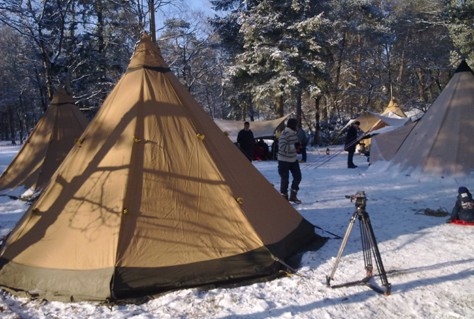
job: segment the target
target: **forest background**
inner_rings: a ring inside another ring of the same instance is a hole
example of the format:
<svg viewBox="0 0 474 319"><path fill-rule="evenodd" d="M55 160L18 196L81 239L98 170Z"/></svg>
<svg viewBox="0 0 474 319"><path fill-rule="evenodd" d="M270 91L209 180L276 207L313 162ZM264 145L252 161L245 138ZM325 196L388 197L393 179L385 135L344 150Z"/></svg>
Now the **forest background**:
<svg viewBox="0 0 474 319"><path fill-rule="evenodd" d="M238 120L268 120L291 113L301 121L306 131L314 133L313 144L322 145L337 143L334 133L351 118L365 111L381 112L392 98L396 98L403 110L426 110L437 97L462 59L474 66L474 0L209 0L210 8L191 6L182 0L0 0L0 140L23 141L47 108L54 93L60 85L66 88L89 118L93 117L110 91L125 72L136 43L143 31L150 33L173 72L212 118Z"/></svg>

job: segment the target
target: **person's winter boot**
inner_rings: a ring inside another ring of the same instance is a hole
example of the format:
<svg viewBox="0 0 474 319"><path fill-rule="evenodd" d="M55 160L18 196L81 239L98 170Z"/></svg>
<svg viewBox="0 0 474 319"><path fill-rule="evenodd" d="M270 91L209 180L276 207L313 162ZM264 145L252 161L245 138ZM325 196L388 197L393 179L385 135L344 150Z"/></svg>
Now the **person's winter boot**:
<svg viewBox="0 0 474 319"><path fill-rule="evenodd" d="M282 197L287 200L288 200L288 194L282 193L281 192Z"/></svg>
<svg viewBox="0 0 474 319"><path fill-rule="evenodd" d="M297 191L293 190L291 190L290 195L289 201L293 202L297 204L300 204L301 202L302 201L297 198Z"/></svg>

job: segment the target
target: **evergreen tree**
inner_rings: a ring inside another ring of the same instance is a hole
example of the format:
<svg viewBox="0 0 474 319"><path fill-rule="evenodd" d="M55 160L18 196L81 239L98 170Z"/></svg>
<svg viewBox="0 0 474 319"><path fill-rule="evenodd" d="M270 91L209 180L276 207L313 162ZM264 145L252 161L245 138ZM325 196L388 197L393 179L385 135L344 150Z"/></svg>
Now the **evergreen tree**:
<svg viewBox="0 0 474 319"><path fill-rule="evenodd" d="M243 37L243 51L235 55L235 60L229 71L229 82L235 87L239 88L240 96L235 96L234 100L238 101L242 110L242 114L247 114L252 118L256 108L265 111L269 111L264 107L270 105L274 113L282 116L285 112L283 107L285 103L296 104L297 115L301 117L301 97L304 91L311 87L313 91L319 91L315 84L317 76L323 74L323 63L319 57L322 45L320 28L325 22L321 15L321 1L297 1L265 0L252 3L247 3L246 10L241 10L237 20L240 27L239 32Z"/></svg>
<svg viewBox="0 0 474 319"><path fill-rule="evenodd" d="M465 0L461 1L455 0L446 0L446 7L448 8L446 17L449 31L454 47L452 54L452 60L454 65L458 64L460 59L465 59L471 67L474 65L474 49L473 51L474 43L474 0Z"/></svg>

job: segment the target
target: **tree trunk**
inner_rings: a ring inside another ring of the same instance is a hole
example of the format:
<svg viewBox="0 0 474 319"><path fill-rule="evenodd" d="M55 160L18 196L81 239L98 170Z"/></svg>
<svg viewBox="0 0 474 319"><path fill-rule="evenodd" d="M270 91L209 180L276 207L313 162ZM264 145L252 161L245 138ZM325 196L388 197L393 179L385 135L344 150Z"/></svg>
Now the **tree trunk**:
<svg viewBox="0 0 474 319"><path fill-rule="evenodd" d="M283 117L284 115L284 103L283 94L282 94L277 97L276 96L275 107L275 112L278 117Z"/></svg>
<svg viewBox="0 0 474 319"><path fill-rule="evenodd" d="M321 96L319 96L314 99L315 105L315 132L314 137L312 143L312 145L320 145L320 133L321 129L320 122L320 106Z"/></svg>
<svg viewBox="0 0 474 319"><path fill-rule="evenodd" d="M9 131L11 143L12 145L16 145L15 131L15 127L14 114L13 107L9 106L7 110L9 110L8 111Z"/></svg>
<svg viewBox="0 0 474 319"><path fill-rule="evenodd" d="M302 90L298 87L297 89L295 99L296 97L296 118L299 124L303 123L302 122Z"/></svg>
<svg viewBox="0 0 474 319"><path fill-rule="evenodd" d="M150 35L153 42L156 43L156 32L155 13L155 0L149 0L148 7L149 5L150 17Z"/></svg>

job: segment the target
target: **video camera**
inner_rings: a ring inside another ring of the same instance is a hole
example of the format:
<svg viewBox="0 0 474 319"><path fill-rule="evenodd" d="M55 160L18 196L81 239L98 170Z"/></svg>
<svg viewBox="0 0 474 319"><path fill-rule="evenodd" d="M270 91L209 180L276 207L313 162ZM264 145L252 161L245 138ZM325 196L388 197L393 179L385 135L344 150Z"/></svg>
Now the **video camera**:
<svg viewBox="0 0 474 319"><path fill-rule="evenodd" d="M345 195L345 197L350 199L352 203L353 200L355 203L356 208L365 208L366 206L367 198L364 191L357 191L356 194L352 195Z"/></svg>

